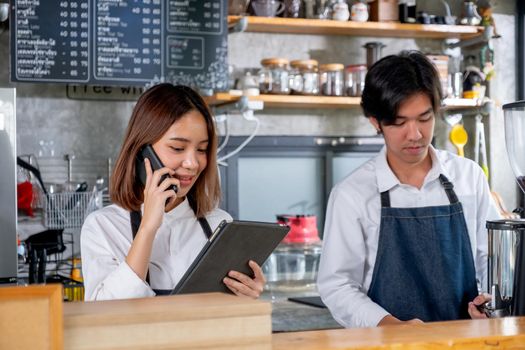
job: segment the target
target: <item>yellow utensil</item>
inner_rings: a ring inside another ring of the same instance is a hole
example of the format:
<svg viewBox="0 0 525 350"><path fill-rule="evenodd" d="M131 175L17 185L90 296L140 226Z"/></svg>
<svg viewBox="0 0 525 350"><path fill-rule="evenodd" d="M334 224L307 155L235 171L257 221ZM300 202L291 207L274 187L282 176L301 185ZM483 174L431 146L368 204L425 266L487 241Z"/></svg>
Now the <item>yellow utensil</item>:
<svg viewBox="0 0 525 350"><path fill-rule="evenodd" d="M467 143L468 139L468 135L464 127L460 124L455 124L452 128L449 135L450 140L454 146L458 149L458 155L462 157L464 157L464 147Z"/></svg>

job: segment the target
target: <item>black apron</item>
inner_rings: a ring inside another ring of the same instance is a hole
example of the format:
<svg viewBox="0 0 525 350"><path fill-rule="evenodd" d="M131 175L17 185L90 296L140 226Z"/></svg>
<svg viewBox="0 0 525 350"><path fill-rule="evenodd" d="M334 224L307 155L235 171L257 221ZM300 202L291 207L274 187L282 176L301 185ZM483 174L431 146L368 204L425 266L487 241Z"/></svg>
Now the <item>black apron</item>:
<svg viewBox="0 0 525 350"><path fill-rule="evenodd" d="M130 211L130 218L132 231L132 235L133 241L136 236L141 223L142 215L140 210L138 211ZM202 218L197 218L202 229L208 240L210 238L213 232L208 222L205 217L200 217ZM167 290L163 289L153 289L157 296L160 295L171 295L172 289ZM188 198L189 204L195 214L195 205L194 201ZM148 284L150 283L149 274L149 268L145 279Z"/></svg>

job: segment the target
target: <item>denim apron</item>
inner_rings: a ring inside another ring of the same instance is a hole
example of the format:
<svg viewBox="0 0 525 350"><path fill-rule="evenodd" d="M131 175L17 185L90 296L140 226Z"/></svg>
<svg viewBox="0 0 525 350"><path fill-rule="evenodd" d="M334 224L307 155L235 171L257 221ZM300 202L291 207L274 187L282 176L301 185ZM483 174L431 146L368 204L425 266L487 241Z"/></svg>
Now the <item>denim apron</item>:
<svg viewBox="0 0 525 350"><path fill-rule="evenodd" d="M444 175L440 175L439 179L446 193L451 205L408 208L391 208L388 190L381 193L381 219L377 255L368 296L392 315L403 321L418 318L424 321L438 321L468 318L467 306L478 294L473 257L470 242L461 204L453 190L453 186Z"/></svg>

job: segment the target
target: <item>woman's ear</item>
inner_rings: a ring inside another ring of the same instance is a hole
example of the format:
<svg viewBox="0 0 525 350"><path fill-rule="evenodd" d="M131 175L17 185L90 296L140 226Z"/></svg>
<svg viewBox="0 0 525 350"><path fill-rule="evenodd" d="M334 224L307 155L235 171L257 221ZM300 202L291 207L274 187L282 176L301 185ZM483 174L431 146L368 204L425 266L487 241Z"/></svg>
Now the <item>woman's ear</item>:
<svg viewBox="0 0 525 350"><path fill-rule="evenodd" d="M369 121L376 130L377 134L381 134L382 132L381 126L378 120L374 117L368 117Z"/></svg>

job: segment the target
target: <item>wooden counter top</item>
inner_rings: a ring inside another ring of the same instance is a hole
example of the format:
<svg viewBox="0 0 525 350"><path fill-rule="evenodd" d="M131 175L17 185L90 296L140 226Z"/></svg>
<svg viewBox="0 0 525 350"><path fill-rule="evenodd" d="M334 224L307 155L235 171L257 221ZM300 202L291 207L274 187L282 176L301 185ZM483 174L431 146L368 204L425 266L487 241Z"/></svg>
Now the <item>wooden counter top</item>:
<svg viewBox="0 0 525 350"><path fill-rule="evenodd" d="M242 349L271 349L271 303L217 293L181 295L139 299L87 302L64 303L64 349L152 349L156 348L169 349Z"/></svg>
<svg viewBox="0 0 525 350"><path fill-rule="evenodd" d="M482 320L469 320L431 323L415 325L404 325L372 328L332 330L273 334L272 339L273 350L290 349L312 350L317 349L379 349L383 350L390 349L436 349L440 348L467 349L525 349L525 317L511 317L507 318Z"/></svg>

